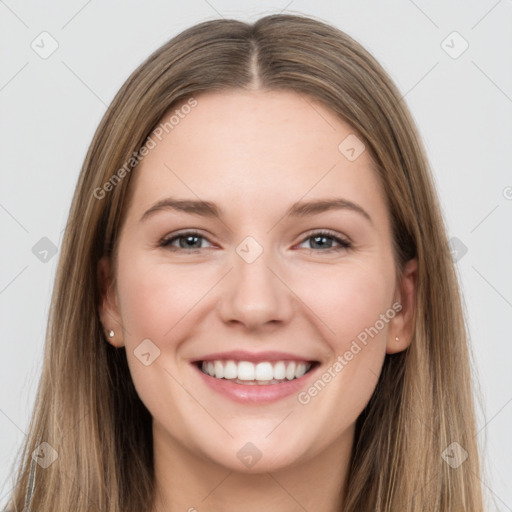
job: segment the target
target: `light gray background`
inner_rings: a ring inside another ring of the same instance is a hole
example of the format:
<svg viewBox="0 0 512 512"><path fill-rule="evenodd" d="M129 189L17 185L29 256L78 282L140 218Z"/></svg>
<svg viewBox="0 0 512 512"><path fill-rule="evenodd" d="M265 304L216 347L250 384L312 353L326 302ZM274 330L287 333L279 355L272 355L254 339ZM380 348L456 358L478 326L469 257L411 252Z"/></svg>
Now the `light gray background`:
<svg viewBox="0 0 512 512"><path fill-rule="evenodd" d="M1 344L0 371L0 506L12 487L10 480L11 465L24 439L39 378L49 303L64 225L78 173L95 128L117 90L142 60L175 34L197 22L220 17L253 21L266 14L281 12L310 14L332 23L355 38L376 56L399 86L417 122L428 152L450 234L468 249L456 263L464 293L483 406L478 418L478 439L485 453L486 489L499 510L512 510L512 444L510 440L512 421L511 323L512 303L512 170L512 1L457 2L397 0L389 1L268 1L198 0L185 2L76 0L42 3L0 0L1 55L0 98L2 113L0 133L1 157L0 224L1 228L0 307ZM44 263L33 254L32 247L45 236L57 247L57 254ZM46 31L59 43L56 51L44 60L31 47L32 42L49 49L49 38L41 44L42 31ZM452 32L457 31L470 46L459 57L452 58L464 45Z"/></svg>

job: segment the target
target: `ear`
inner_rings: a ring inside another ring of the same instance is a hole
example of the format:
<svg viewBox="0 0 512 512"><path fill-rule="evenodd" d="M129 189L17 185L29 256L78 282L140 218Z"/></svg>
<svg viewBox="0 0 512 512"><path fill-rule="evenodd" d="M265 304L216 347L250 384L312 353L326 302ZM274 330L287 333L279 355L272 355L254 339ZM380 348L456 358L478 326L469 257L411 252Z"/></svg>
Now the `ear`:
<svg viewBox="0 0 512 512"><path fill-rule="evenodd" d="M418 273L417 266L418 268L417 259L413 258L406 263L402 276L397 286L397 293L395 297L395 302L401 303L401 308L390 323L390 327L388 333L388 339L386 349L386 353L391 354L405 350L411 343L414 332L414 323L416 303L415 299Z"/></svg>
<svg viewBox="0 0 512 512"><path fill-rule="evenodd" d="M103 256L98 263L97 274L100 290L100 301L98 308L100 319L105 335L106 340L114 346L118 348L124 345L121 318L118 307L118 303L114 283L114 279L110 257ZM112 329L114 332L114 336L110 338L109 333Z"/></svg>

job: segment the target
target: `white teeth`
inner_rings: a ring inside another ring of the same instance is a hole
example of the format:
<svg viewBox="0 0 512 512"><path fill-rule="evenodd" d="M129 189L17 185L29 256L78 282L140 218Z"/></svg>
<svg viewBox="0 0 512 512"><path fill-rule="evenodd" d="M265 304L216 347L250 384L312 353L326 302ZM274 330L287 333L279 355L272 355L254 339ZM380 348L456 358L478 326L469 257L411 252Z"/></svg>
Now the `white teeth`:
<svg viewBox="0 0 512 512"><path fill-rule="evenodd" d="M255 380L255 367L253 363L245 361L240 361L238 364L238 380L245 380L250 381Z"/></svg>
<svg viewBox="0 0 512 512"><path fill-rule="evenodd" d="M255 380L262 381L271 380L274 378L274 374L272 364L268 362L261 362L256 365L255 372Z"/></svg>
<svg viewBox="0 0 512 512"><path fill-rule="evenodd" d="M306 372L306 364L302 363L299 363L296 368L295 375L296 378L299 378L303 376Z"/></svg>
<svg viewBox="0 0 512 512"><path fill-rule="evenodd" d="M291 362L286 369L286 379L288 380L292 380L295 376L295 366L296 368L295 362Z"/></svg>
<svg viewBox="0 0 512 512"><path fill-rule="evenodd" d="M246 361L237 361L229 360L227 361L219 360L203 362L201 367L203 372L215 378L232 380L238 383L249 384L257 384L261 385L274 384L287 380L291 380L302 377L311 367L311 363L289 361L261 362L256 364Z"/></svg>
<svg viewBox="0 0 512 512"><path fill-rule="evenodd" d="M237 369L237 364L233 361L231 360L226 362L224 366L224 378L227 379L236 379L238 374Z"/></svg>
<svg viewBox="0 0 512 512"><path fill-rule="evenodd" d="M224 369L222 363L219 361L215 361L214 364L215 376L217 376L219 378L223 378L224 376Z"/></svg>
<svg viewBox="0 0 512 512"><path fill-rule="evenodd" d="M286 366L284 362L280 361L276 363L275 363L273 371L275 380L276 379L280 380L285 378L286 372Z"/></svg>

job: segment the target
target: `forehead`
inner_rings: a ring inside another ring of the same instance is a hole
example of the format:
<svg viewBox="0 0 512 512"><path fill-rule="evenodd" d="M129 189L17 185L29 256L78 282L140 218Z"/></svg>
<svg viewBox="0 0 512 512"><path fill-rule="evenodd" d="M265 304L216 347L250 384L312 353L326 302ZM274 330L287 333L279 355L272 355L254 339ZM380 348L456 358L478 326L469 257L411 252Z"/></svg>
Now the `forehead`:
<svg viewBox="0 0 512 512"><path fill-rule="evenodd" d="M179 104L164 115L158 136L151 135L155 145L136 168L132 179L133 209L139 213L167 195L179 196L187 198L211 200L226 207L242 205L254 215L268 207L276 213L275 207L280 204L283 210L290 204L298 200L331 196L342 197L364 204L377 215L386 215L385 201L368 152L363 150L357 158L353 158L354 152L346 154L347 145L354 146L357 153L364 147L350 126L324 105L304 95L289 91L231 91L209 92L196 96L197 105L182 110ZM163 124L173 116L173 123Z"/></svg>

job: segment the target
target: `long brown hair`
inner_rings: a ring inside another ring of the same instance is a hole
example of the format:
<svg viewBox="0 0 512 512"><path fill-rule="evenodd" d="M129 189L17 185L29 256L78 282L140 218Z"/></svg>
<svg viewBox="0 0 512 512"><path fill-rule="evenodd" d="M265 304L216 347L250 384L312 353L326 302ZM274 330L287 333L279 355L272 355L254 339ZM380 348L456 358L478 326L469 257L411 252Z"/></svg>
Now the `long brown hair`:
<svg viewBox="0 0 512 512"><path fill-rule="evenodd" d="M21 455L10 506L17 512L30 505L32 510L124 512L150 510L153 502L153 464L151 416L139 398L131 379L124 348L116 349L106 342L98 313L100 294L96 265L103 255L114 255L138 153L167 110L194 97L200 101L201 92L239 88L295 91L307 99L321 101L354 129L369 151L385 191L392 222L396 266L399 276L407 259L418 258L415 328L412 343L406 351L386 357L381 375L369 404L358 419L344 504L345 512L450 511L482 511L482 504L467 335L457 278L448 247L446 230L423 146L407 107L386 72L364 48L340 30L307 16L269 15L252 24L224 19L204 22L187 29L162 46L134 71L109 106L93 138L77 183L62 246L49 317L42 374L28 436ZM448 464L442 455L450 444L460 454L467 452L468 456L458 467ZM58 459L43 470L32 455L36 448L51 455L55 449Z"/></svg>

